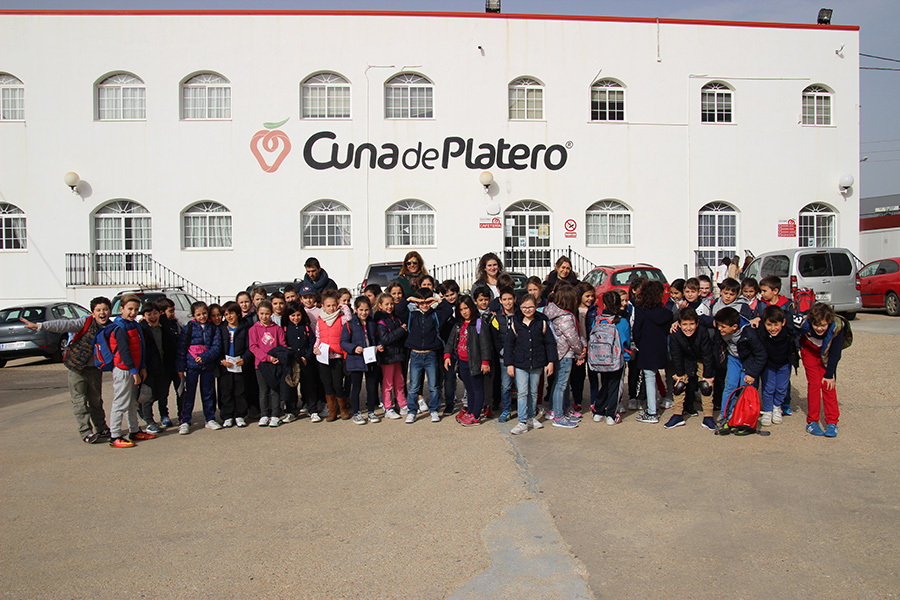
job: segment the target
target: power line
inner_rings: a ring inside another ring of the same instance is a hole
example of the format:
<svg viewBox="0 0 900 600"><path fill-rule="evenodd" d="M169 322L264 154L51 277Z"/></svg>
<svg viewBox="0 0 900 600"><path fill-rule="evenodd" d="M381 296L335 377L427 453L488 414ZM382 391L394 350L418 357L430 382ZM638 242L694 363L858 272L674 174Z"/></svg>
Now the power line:
<svg viewBox="0 0 900 600"><path fill-rule="evenodd" d="M895 138L893 139L881 140L864 142L860 142L861 145L870 144L887 143L891 142L900 141L900 138Z"/></svg>
<svg viewBox="0 0 900 600"><path fill-rule="evenodd" d="M874 55L873 55L861 53L858 55L862 56L888 61L900 63L900 60L891 58L887 58Z"/></svg>
<svg viewBox="0 0 900 600"><path fill-rule="evenodd" d="M900 71L900 68L894 68L872 67L867 67L863 66L859 68L862 70L871 70L892 71Z"/></svg>

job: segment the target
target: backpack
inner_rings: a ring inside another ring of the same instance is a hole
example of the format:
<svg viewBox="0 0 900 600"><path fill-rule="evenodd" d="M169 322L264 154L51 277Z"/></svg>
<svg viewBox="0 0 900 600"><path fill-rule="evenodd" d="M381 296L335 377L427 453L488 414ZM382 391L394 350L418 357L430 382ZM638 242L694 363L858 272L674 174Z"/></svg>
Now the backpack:
<svg viewBox="0 0 900 600"><path fill-rule="evenodd" d="M618 329L611 319L598 317L592 329L588 343L587 361L591 371L602 372L613 372L622 369L625 363L623 351Z"/></svg>
<svg viewBox="0 0 900 600"><path fill-rule="evenodd" d="M94 363L97 368L102 371L111 371L114 367L114 359L116 351L116 341L113 333L117 325L112 321L110 321L94 335Z"/></svg>
<svg viewBox="0 0 900 600"><path fill-rule="evenodd" d="M814 291L810 288L797 288L794 293L794 301L795 311L797 314L806 315L816 300Z"/></svg>
<svg viewBox="0 0 900 600"><path fill-rule="evenodd" d="M758 392L754 386L744 385L734 390L723 407L723 411L727 417L727 423L715 433L722 435L726 435L730 433L737 435L748 435L757 432L757 427L761 406Z"/></svg>

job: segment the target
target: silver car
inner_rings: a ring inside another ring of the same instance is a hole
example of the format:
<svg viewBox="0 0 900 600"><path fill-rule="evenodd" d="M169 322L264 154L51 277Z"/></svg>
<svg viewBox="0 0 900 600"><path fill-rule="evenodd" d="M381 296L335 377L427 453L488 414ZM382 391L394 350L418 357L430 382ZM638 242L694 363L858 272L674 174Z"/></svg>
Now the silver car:
<svg viewBox="0 0 900 600"><path fill-rule="evenodd" d="M831 304L836 311L843 312L850 319L855 318L855 314L862 306L858 272L859 260L846 248L795 248L762 253L741 274L742 278L752 277L758 280L773 274L782 280L782 294L790 297L797 288L809 288L815 291L817 301Z"/></svg>

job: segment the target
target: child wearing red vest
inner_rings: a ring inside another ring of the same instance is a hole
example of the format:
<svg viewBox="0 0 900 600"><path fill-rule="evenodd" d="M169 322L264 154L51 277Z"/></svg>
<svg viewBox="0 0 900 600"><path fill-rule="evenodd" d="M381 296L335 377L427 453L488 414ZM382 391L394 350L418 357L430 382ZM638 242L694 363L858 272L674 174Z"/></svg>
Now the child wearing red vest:
<svg viewBox="0 0 900 600"><path fill-rule="evenodd" d="M318 362L319 373L324 387L328 413L326 420L330 422L336 420L340 410L340 418L346 420L351 418L348 399L344 395L343 371L345 354L341 348L341 332L343 327L351 318L350 309L346 306L339 306L340 297L336 290L326 290L322 295L322 306L316 324L316 339L313 352L317 357L323 353L322 345L327 344L328 363Z"/></svg>
<svg viewBox="0 0 900 600"><path fill-rule="evenodd" d="M109 423L111 440L109 446L117 448L133 447L136 440L145 440L154 439L156 435L140 431L137 410L138 387L146 376L144 357L144 342L140 327L135 320L140 308L140 300L134 295L126 295L121 301L121 316L114 320L115 327L111 337L110 346L114 353L112 376L113 380L113 396ZM127 419L130 439L123 437L121 431L123 417Z"/></svg>

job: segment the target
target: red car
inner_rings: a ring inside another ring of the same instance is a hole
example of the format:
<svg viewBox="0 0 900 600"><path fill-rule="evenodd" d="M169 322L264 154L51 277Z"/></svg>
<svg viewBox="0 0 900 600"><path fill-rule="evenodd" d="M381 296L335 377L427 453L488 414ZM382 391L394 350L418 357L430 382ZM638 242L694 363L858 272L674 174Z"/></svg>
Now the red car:
<svg viewBox="0 0 900 600"><path fill-rule="evenodd" d="M858 274L862 299L863 308L885 308L890 316L900 316L900 258L887 258L871 262L861 269Z"/></svg>
<svg viewBox="0 0 900 600"><path fill-rule="evenodd" d="M597 303L601 302L602 294L611 290L622 289L628 291L630 283L639 276L652 281L659 281L664 284L665 292L664 301L668 296L668 282L660 269L648 264L641 263L639 264L615 265L601 265L592 270L584 277L583 281L589 283L595 287Z"/></svg>

